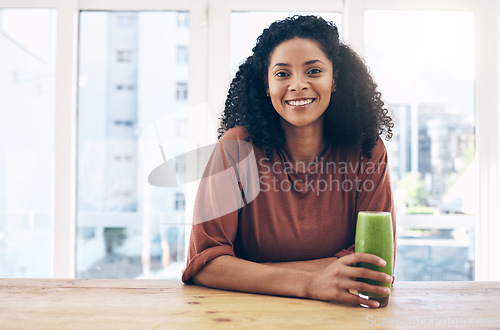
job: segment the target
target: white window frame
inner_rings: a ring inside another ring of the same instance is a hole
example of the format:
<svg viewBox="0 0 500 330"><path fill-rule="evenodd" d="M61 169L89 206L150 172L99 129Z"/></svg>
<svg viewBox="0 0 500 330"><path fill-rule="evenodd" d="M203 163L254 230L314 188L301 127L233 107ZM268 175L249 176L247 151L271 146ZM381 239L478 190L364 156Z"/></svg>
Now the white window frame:
<svg viewBox="0 0 500 330"><path fill-rule="evenodd" d="M207 106L203 118L193 112L188 113L188 126L190 131L201 132L201 136L189 136L191 147L200 146L203 141L213 141L218 118L223 105L229 83L230 15L231 11L288 11L341 12L345 39L361 54L363 54L363 11L371 9L426 10L462 10L475 12L477 73L476 88L476 150L479 163L479 181L478 211L475 227L476 239L476 280L500 280L500 240L496 237L500 232L499 218L500 214L500 134L497 129L500 125L500 0L347 0L310 0L306 2L295 0L258 0L252 1L240 0L62 0L0 0L0 8L57 8L57 58L55 96L54 166L52 240L52 277L75 277L76 180L76 117L78 34L79 10L122 10L189 11L189 87L188 103L191 108L200 105ZM186 194L186 213L192 206L190 197Z"/></svg>

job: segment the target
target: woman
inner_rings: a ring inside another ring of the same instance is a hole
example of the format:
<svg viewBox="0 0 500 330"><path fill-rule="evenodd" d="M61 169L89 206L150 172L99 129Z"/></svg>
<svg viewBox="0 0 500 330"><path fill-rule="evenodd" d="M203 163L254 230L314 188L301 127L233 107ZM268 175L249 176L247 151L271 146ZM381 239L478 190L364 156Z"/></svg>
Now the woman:
<svg viewBox="0 0 500 330"><path fill-rule="evenodd" d="M187 266L183 273L183 281L221 289L361 304L378 307L378 302L364 299L349 291L358 290L387 295L389 289L355 281L357 277L389 282L393 279L386 274L352 266L361 261L381 265L386 262L374 255L353 252L356 218L358 211L387 211L394 212L385 147L379 136L384 133L390 139L393 126L374 83L361 59L348 47L340 43L337 28L321 18L313 16L296 16L274 23L259 36L252 55L240 66L230 87L219 131L219 142L206 170L198 191Z"/></svg>

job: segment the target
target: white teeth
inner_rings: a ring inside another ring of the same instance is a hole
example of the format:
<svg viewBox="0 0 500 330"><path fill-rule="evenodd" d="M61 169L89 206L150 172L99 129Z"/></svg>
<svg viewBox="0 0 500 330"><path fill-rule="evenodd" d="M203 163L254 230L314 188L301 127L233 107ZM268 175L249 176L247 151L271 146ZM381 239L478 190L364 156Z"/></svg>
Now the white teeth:
<svg viewBox="0 0 500 330"><path fill-rule="evenodd" d="M301 106L306 105L312 103L313 99L307 99L305 100L291 101L287 101L288 104L292 106Z"/></svg>

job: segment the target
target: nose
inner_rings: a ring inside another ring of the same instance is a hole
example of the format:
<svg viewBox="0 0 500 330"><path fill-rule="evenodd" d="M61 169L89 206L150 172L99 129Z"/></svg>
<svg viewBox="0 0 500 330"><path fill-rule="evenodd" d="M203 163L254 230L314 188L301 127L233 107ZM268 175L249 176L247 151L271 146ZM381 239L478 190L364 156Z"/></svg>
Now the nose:
<svg viewBox="0 0 500 330"><path fill-rule="evenodd" d="M299 76L295 75L297 76L293 76L289 86L290 91L301 91L307 89L308 85L307 79L304 78L306 77Z"/></svg>

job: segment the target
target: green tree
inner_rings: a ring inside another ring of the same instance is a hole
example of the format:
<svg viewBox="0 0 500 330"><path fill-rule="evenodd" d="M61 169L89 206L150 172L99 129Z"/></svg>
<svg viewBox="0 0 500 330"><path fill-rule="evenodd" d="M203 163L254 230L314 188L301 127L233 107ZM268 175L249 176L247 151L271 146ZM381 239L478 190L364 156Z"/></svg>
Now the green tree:
<svg viewBox="0 0 500 330"><path fill-rule="evenodd" d="M106 249L106 253L109 254L114 254L115 248L116 248L122 245L127 236L126 233L125 228L104 228L104 234Z"/></svg>
<svg viewBox="0 0 500 330"><path fill-rule="evenodd" d="M397 183L398 190L403 192L402 196L400 196L402 202L406 207L406 213L433 213L434 209L430 207L428 203L429 193L425 187L425 183L420 173L409 172Z"/></svg>

